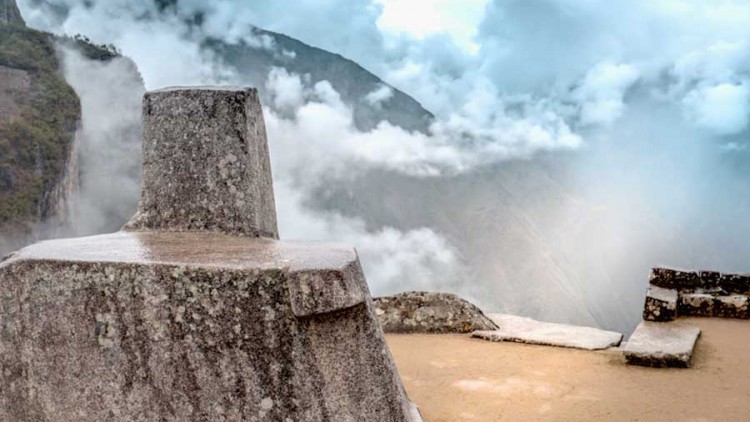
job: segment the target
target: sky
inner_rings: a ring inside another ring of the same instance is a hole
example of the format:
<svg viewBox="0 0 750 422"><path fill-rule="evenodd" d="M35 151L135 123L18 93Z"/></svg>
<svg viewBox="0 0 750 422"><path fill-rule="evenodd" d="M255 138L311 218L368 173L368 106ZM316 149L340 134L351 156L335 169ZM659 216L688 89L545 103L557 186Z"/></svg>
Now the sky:
<svg viewBox="0 0 750 422"><path fill-rule="evenodd" d="M495 310L505 310L551 320L626 329L637 319L649 266L669 265L745 272L750 250L741 240L750 235L747 139L750 120L750 3L739 0L332 0L178 1L177 14L163 14L148 0L47 0L70 10L64 19L54 19L32 0L18 1L28 25L56 33L85 34L98 43L113 43L137 64L148 90L170 85L236 83L237 74L199 44L209 36L231 43L242 42L275 52L275 46L252 30L253 26L280 32L356 61L392 86L414 97L437 117L427 133L411 132L384 122L368 132L354 128L351 108L327 82L310 83L307 77L274 68L263 85L269 95L266 112L282 236L319 240L345 240L357 246L374 293L421 288L451 290ZM370 188L395 177L404 182L393 189L402 201L447 186L472 191L465 205L456 206L447 194L431 203L468 225L474 216L503 209L511 213L485 231L500 231L490 244L509 257L483 253L486 246L434 218L434 210L391 208L376 215L352 212L344 202L325 207L315 203L321 192L335 185L342 195L368 196L362 180L371 182ZM385 86L366 95L362 100L386 106L393 92ZM205 14L201 28L188 27L182 18L198 11ZM503 187L506 196L497 198L497 186ZM538 293L556 291L552 299Z"/></svg>

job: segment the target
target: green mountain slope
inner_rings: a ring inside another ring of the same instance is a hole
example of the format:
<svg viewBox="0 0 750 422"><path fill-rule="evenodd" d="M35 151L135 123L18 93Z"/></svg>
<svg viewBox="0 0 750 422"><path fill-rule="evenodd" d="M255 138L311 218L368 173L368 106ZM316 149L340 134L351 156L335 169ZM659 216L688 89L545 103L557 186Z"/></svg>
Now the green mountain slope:
<svg viewBox="0 0 750 422"><path fill-rule="evenodd" d="M81 105L76 93L63 76L56 46L65 45L76 48L89 58L106 61L117 56L112 48L92 45L85 39L61 38L25 27L13 0L2 0L0 6L0 49L0 252L5 252L25 242L26 238L44 222L59 222L66 213L68 196L77 182L76 158L74 152L74 141L81 117Z"/></svg>

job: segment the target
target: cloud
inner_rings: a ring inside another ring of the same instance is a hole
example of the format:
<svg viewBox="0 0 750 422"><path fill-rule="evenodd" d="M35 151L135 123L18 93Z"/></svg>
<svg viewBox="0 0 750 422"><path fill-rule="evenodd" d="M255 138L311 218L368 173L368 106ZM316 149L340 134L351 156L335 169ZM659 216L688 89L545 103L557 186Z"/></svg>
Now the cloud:
<svg viewBox="0 0 750 422"><path fill-rule="evenodd" d="M484 9L490 0L376 0L382 7L382 12L377 21L378 28L384 31L395 33L406 33L419 39L435 34L446 33L463 49L472 54L476 54L479 48L475 41L478 25L483 17Z"/></svg>
<svg viewBox="0 0 750 422"><path fill-rule="evenodd" d="M638 319L648 266L663 264L745 271L750 249L741 240L749 235L750 187L747 181L748 79L750 72L750 4L740 0L636 0L625 2L594 0L498 0L467 2L443 0L432 10L422 1L331 0L178 2L177 14L161 13L148 2L48 0L71 10L59 23L22 0L22 11L31 25L59 32L84 33L99 43L114 43L138 64L149 89L164 85L233 83L237 75L201 45L208 37L247 42L264 50L279 48L254 32L252 25L283 33L354 60L394 87L412 95L437 116L428 133L414 133L384 122L365 132L354 129L351 108L327 82L312 84L306 76L275 68L267 79L266 109L282 234L312 239L342 239L357 244L374 291L414 288L444 288L476 297L490 309L506 309L539 317L628 330ZM367 93L369 101L388 107L387 89ZM204 26L187 25L189 13L203 12ZM424 12L425 19L404 19L403 8Z"/></svg>
<svg viewBox="0 0 750 422"><path fill-rule="evenodd" d="M385 85L381 85L379 88L371 92L365 96L365 100L368 104L373 105L379 105L393 97L393 89Z"/></svg>
<svg viewBox="0 0 750 422"><path fill-rule="evenodd" d="M750 116L750 89L745 81L737 84L723 83L715 86L703 87L693 90L685 97L684 102L688 116L698 127L710 130L719 135L731 135L740 133L747 129Z"/></svg>
<svg viewBox="0 0 750 422"><path fill-rule="evenodd" d="M573 93L573 97L581 103L580 122L585 125L593 125L597 124L606 125L611 124L621 116L625 106L623 98L626 92L639 78L639 72L635 67L625 64L614 64L605 62L597 65L586 73L581 85Z"/></svg>

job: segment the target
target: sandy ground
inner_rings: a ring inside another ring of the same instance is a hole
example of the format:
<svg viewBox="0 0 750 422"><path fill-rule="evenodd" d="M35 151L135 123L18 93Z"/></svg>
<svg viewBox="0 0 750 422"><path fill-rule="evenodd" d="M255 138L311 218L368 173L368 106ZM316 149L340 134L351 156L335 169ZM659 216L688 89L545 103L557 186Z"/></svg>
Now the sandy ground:
<svg viewBox="0 0 750 422"><path fill-rule="evenodd" d="M651 369L624 365L619 353L612 351L595 352L509 343L493 343L458 335L388 335L387 340L409 395L419 406L426 422L459 421L743 421L750 421L750 321L707 319L692 319L703 331L698 343L692 369Z"/></svg>

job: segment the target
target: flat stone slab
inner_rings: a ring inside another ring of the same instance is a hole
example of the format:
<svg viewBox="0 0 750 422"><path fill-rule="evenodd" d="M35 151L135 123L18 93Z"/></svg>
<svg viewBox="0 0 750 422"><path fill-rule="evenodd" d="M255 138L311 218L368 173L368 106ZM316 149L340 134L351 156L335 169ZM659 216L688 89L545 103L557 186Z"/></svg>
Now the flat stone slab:
<svg viewBox="0 0 750 422"><path fill-rule="evenodd" d="M653 285L650 285L647 291L646 296L643 314L643 319L649 321L658 321L662 322L674 320L677 316L678 294L678 290L664 288Z"/></svg>
<svg viewBox="0 0 750 422"><path fill-rule="evenodd" d="M103 236L43 242L19 251L0 264L0 367L0 421L25 421L97 422L107 420L177 420L191 422L220 420L295 421L410 421L415 420L377 320L357 255L351 246L279 241L213 233L122 232Z"/></svg>
<svg viewBox="0 0 750 422"><path fill-rule="evenodd" d="M594 328L536 321L529 318L503 314L489 314L488 316L498 325L499 329L490 331L476 331L472 333L472 337L497 342L513 342L591 350L600 350L618 346L623 338L623 334Z"/></svg>
<svg viewBox="0 0 750 422"><path fill-rule="evenodd" d="M643 321L636 329L624 347L623 354L628 364L651 367L677 367L686 368L690 366L695 345L700 333L700 328L679 321L664 323Z"/></svg>

